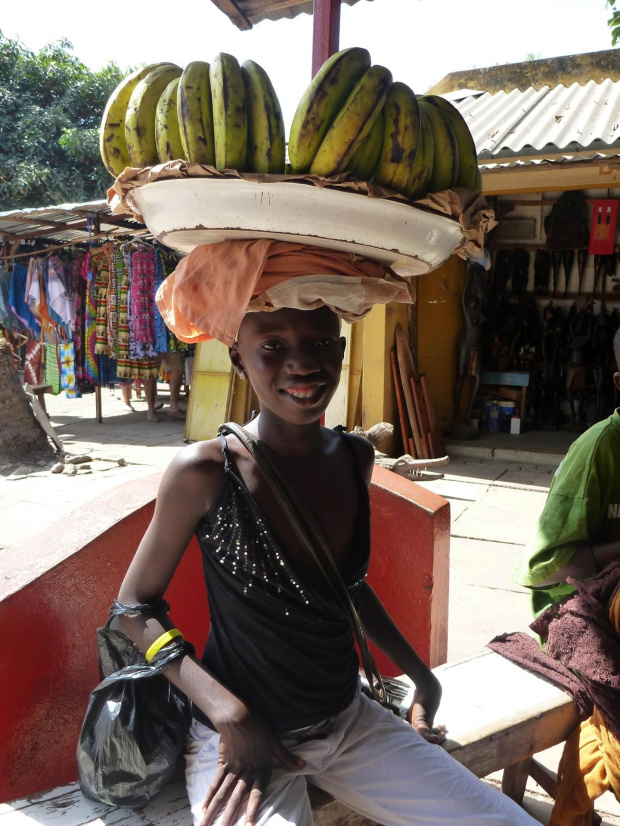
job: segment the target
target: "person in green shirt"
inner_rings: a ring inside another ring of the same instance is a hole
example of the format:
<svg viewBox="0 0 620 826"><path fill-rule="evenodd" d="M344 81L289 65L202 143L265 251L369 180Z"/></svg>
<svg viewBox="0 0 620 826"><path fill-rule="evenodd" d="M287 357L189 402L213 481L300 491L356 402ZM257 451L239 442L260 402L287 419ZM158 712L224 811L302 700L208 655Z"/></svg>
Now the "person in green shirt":
<svg viewBox="0 0 620 826"><path fill-rule="evenodd" d="M555 473L543 511L539 519L535 538L513 572L513 578L519 584L532 589L532 608L535 615L574 592L575 588L566 581L567 576L577 580L589 579L613 560L620 556L620 407L608 418L592 426L575 441ZM614 353L618 370L620 370L620 328L614 338ZM616 372L613 378L616 388L620 391L620 372Z"/></svg>

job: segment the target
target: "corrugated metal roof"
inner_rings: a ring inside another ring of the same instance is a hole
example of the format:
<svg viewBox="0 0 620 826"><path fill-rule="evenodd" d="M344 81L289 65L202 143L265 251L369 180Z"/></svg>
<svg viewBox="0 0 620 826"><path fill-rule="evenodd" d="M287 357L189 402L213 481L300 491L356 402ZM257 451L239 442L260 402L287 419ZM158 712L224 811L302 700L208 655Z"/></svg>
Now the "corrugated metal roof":
<svg viewBox="0 0 620 826"><path fill-rule="evenodd" d="M460 100L452 100L466 120L474 138L480 163L485 164L519 159L524 161L536 159L561 160L563 156L587 158L620 154L620 81L608 80L601 83L591 81L583 85L575 83L568 87L559 85L552 88L545 86L537 90L531 87L523 91L488 93L474 93Z"/></svg>
<svg viewBox="0 0 620 826"><path fill-rule="evenodd" d="M210 0L213 4L228 16L231 21L240 29L249 29L253 25L266 19L275 20L294 17L301 13L312 13L313 4L312 0ZM360 0L341 0L351 6L356 4Z"/></svg>
<svg viewBox="0 0 620 826"><path fill-rule="evenodd" d="M37 238L58 243L89 241L89 218L98 224L99 233L106 233L111 236L120 234L129 235L146 232L145 227L129 216L112 215L105 200L76 204L65 204L43 208L12 210L0 213L0 237L11 242Z"/></svg>

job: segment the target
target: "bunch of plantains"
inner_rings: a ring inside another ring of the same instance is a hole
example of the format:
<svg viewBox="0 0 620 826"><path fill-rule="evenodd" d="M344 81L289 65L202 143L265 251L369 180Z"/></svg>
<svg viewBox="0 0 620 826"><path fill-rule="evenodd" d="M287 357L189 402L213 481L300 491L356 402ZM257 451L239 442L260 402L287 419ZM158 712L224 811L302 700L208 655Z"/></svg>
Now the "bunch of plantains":
<svg viewBox="0 0 620 826"><path fill-rule="evenodd" d="M244 172L313 174L328 177L347 172L359 180L372 182L400 193L413 200L457 185L478 192L480 184L475 145L464 118L451 103L435 95L417 96L405 83L393 82L389 69L371 63L369 51L359 47L342 50L328 59L307 88L299 104L290 129L288 144L289 164L285 167L285 127L277 96L266 72L252 60L241 64L231 55L220 53L211 64L195 61L184 68L168 63L147 66L124 79L111 96L104 111L100 135L101 156L107 169L115 177L127 166L143 167L178 159Z"/></svg>

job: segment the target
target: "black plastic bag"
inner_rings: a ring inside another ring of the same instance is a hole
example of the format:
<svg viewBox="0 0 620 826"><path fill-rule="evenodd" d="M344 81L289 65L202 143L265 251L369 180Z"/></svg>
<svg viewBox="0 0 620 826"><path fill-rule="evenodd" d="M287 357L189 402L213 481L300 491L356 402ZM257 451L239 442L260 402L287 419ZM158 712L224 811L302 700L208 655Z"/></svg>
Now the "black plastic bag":
<svg viewBox="0 0 620 826"><path fill-rule="evenodd" d="M92 692L79 739L77 757L80 788L86 797L108 805L136 807L146 804L171 779L183 748L191 718L188 699L170 683L163 672L176 658L195 651L192 645L182 640L168 644L147 664L144 655L121 629L117 618L121 613L130 616L167 612L170 606L162 600L157 603L131 606L114 603L108 623L98 630L98 651L101 682Z"/></svg>

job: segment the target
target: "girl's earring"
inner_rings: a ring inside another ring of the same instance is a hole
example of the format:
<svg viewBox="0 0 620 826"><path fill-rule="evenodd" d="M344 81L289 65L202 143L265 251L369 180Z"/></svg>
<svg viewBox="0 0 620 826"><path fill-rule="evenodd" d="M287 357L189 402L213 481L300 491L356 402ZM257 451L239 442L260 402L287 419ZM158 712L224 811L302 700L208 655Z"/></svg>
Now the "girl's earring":
<svg viewBox="0 0 620 826"><path fill-rule="evenodd" d="M246 373L242 371L238 374L241 380L246 380Z"/></svg>

